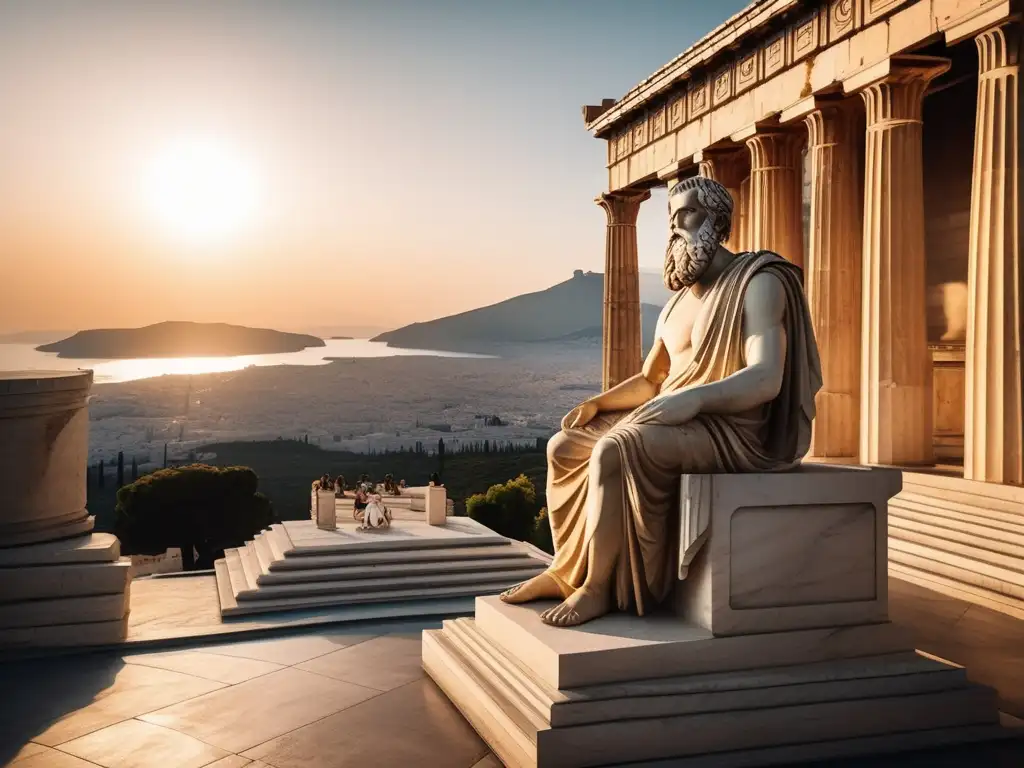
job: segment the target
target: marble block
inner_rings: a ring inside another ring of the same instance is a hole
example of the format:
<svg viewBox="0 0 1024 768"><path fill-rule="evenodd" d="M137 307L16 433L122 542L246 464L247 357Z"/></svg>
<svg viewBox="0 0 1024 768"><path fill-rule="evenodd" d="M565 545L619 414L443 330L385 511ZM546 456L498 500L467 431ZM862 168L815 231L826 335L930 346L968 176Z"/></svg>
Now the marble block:
<svg viewBox="0 0 1024 768"><path fill-rule="evenodd" d="M961 667L915 653L905 635L886 623L716 637L708 630L671 615L639 617L616 613L573 628L552 627L539 621L546 604L510 606L493 597L477 598L475 619L445 620L442 629L423 632L423 667L507 766L595 766L677 758L689 766L751 766L902 750L1006 736L999 726L994 691L971 683Z"/></svg>
<svg viewBox="0 0 1024 768"><path fill-rule="evenodd" d="M317 527L322 530L334 530L337 526L336 501L335 491L331 490L324 491L316 491L314 498L315 505L315 522Z"/></svg>
<svg viewBox="0 0 1024 768"><path fill-rule="evenodd" d="M437 526L445 525L447 514L447 502L446 491L444 487L429 486L424 489L425 493L425 519L428 525Z"/></svg>
<svg viewBox="0 0 1024 768"><path fill-rule="evenodd" d="M672 599L674 611L717 637L882 622L887 619L887 501L901 490L901 471L881 468L807 465L789 473L686 475L681 480L679 581Z"/></svg>

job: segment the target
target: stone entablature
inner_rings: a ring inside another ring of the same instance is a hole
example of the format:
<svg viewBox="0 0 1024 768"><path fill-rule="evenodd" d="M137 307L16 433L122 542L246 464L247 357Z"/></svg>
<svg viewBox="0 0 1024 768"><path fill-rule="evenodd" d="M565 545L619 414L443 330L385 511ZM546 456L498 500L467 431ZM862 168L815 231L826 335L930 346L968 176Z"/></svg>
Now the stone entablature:
<svg viewBox="0 0 1024 768"><path fill-rule="evenodd" d="M718 142L742 142L753 125L778 118L783 111L805 98L836 90L844 80L896 54L909 51L939 34L950 44L1010 16L1013 7L1009 0L829 0L817 4L787 0L755 2L606 110L591 107L584 115L597 115L587 128L608 142L609 191L659 183L656 173L674 163L690 163L692 155Z"/></svg>

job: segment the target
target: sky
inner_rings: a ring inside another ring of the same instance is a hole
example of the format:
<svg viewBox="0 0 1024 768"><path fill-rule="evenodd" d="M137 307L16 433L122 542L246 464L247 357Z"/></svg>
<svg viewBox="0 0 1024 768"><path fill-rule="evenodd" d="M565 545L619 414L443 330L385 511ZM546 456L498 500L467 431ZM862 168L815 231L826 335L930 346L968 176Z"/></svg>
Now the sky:
<svg viewBox="0 0 1024 768"><path fill-rule="evenodd" d="M358 325L391 327L462 311L561 282L576 269L603 271L604 215L592 199L607 187L605 143L586 132L580 106L616 99L747 4L744 0L382 0L318 2L241 0L154 2L0 0L0 332L139 326L170 319L236 323L292 330ZM664 249L664 195L644 203L638 227L641 268L660 268Z"/></svg>

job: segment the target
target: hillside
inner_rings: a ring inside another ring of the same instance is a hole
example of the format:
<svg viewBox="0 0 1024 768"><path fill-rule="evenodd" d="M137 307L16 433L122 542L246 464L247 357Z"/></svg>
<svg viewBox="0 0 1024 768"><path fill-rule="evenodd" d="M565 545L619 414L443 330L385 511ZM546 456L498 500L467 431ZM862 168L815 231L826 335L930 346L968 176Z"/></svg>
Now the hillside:
<svg viewBox="0 0 1024 768"><path fill-rule="evenodd" d="M37 347L40 352L56 352L60 358L93 359L113 359L155 357L197 357L250 355L295 352L308 347L322 347L326 345L320 337L218 323L164 322L140 328L128 329L100 329L81 331L63 340Z"/></svg>
<svg viewBox="0 0 1024 768"><path fill-rule="evenodd" d="M425 322L416 323L376 336L373 341L385 342L394 347L451 351L484 350L490 345L601 339L603 295L603 274L577 270L573 278L544 290L514 297L496 304ZM642 303L642 324L645 349L650 345L660 306Z"/></svg>

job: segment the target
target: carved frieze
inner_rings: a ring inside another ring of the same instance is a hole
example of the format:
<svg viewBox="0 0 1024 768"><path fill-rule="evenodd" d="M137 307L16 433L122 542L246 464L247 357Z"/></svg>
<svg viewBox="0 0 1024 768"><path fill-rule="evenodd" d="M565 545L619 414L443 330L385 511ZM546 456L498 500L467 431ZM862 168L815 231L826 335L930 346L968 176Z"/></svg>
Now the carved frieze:
<svg viewBox="0 0 1024 768"><path fill-rule="evenodd" d="M680 128L686 121L686 106L687 96L685 91L669 102L667 109L668 113L667 117L668 127L668 131L674 131Z"/></svg>
<svg viewBox="0 0 1024 768"><path fill-rule="evenodd" d="M758 52L756 51L750 53L740 60L735 72L735 91L737 94L752 86L758 82L758 70L757 66Z"/></svg>
<svg viewBox="0 0 1024 768"><path fill-rule="evenodd" d="M716 107L728 101L733 95L733 69L731 65L716 72L712 77L712 105Z"/></svg>
<svg viewBox="0 0 1024 768"><path fill-rule="evenodd" d="M831 43L852 32L857 25L856 14L857 8L854 0L831 0L828 12L828 41Z"/></svg>
<svg viewBox="0 0 1024 768"><path fill-rule="evenodd" d="M619 133L615 140L616 148L616 159L621 160L628 156L632 151L631 138L632 140L632 130L628 128Z"/></svg>
<svg viewBox="0 0 1024 768"><path fill-rule="evenodd" d="M819 14L815 12L798 20L792 27L791 46L791 63L795 63L817 50L820 44Z"/></svg>
<svg viewBox="0 0 1024 768"><path fill-rule="evenodd" d="M769 40L762 50L762 57L763 61L762 70L764 78L768 78L780 71L785 67L787 62L786 49L786 33L785 31L778 34Z"/></svg>
<svg viewBox="0 0 1024 768"><path fill-rule="evenodd" d="M709 110L708 83L706 79L698 81L691 82L689 93L689 100L688 119L692 119L701 115Z"/></svg>
<svg viewBox="0 0 1024 768"><path fill-rule="evenodd" d="M649 118L649 123L648 134L652 142L662 137L666 134L666 106L661 106L652 112Z"/></svg>
<svg viewBox="0 0 1024 768"><path fill-rule="evenodd" d="M632 150L637 151L648 143L648 130L647 119L645 117L640 119L633 124L631 129L632 133Z"/></svg>
<svg viewBox="0 0 1024 768"><path fill-rule="evenodd" d="M869 24L907 2L907 0L866 0L864 8L864 23Z"/></svg>

